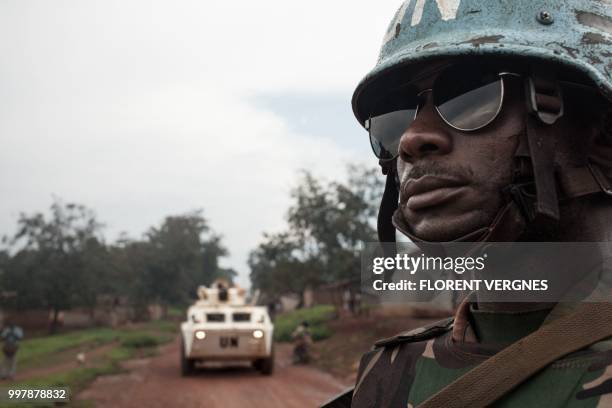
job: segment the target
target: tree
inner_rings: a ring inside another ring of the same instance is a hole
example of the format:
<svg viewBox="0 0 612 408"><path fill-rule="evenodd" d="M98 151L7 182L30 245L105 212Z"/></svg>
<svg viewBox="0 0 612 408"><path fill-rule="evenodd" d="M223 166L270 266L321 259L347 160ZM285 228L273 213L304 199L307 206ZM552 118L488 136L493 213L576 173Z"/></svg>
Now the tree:
<svg viewBox="0 0 612 408"><path fill-rule="evenodd" d="M113 276L109 267L110 261L110 255L108 247L100 239L90 239L85 240L82 250L75 254L77 261L77 267L81 270L78 281L78 289L74 303L88 309L92 317L98 304L100 294L113 295L117 290L122 281L120 276Z"/></svg>
<svg viewBox="0 0 612 408"><path fill-rule="evenodd" d="M360 268L360 253L363 243L375 239L374 217L377 211L377 200L382 193L382 185L375 171L355 166L348 166L349 177L347 183L327 182L317 179L308 172L303 172L297 186L291 193L293 203L287 211L287 230L277 234L264 234L264 241L250 254L249 263L253 287L274 295L278 295L287 292L302 293L307 286L349 278L358 277Z"/></svg>
<svg viewBox="0 0 612 408"><path fill-rule="evenodd" d="M92 314L99 305L100 295L115 297L124 296L131 300L138 316L145 317L150 303L158 303L163 306L183 304L195 296L197 286L212 283L215 278L223 277L231 281L237 275L233 269L219 267L219 259L228 254L220 236L211 231L200 211L166 217L160 225L149 229L141 240L133 240L124 235L115 244L107 245L101 235L102 227L91 210L82 205L68 204L55 200L51 206L50 217L41 213L21 214L18 220L18 230L11 239L2 240L9 245L6 250L0 248L0 284L3 291L18 292L18 297L4 302L4 306L20 310L36 308L51 309L53 317L50 328L53 333L57 328L59 312L76 307L86 307Z"/></svg>
<svg viewBox="0 0 612 408"><path fill-rule="evenodd" d="M221 237L211 232L206 220L198 210L187 214L166 217L159 227L153 227L147 232L145 242L131 248L137 249L140 257L144 258L139 266L141 273L136 291L137 296L153 300L165 306L172 304L183 304L194 296L197 286L212 283L214 279L220 276L232 278L236 274L233 270L220 268L218 262L220 258L227 255L227 249L222 245Z"/></svg>
<svg viewBox="0 0 612 408"><path fill-rule="evenodd" d="M216 278L219 278L227 280L230 284L233 284L235 279L238 275L238 272L232 268L228 268L218 267L216 275Z"/></svg>
<svg viewBox="0 0 612 408"><path fill-rule="evenodd" d="M99 254L104 252L99 249L104 245L99 233L102 227L97 221L93 212L84 206L75 204L65 204L56 199L51 206L51 215L48 219L41 212L31 215L21 214L18 221L18 230L11 242L11 246L17 249L17 253L9 263L10 267L4 283L19 293L17 307L31 307L42 306L50 308L53 313L50 331L54 333L57 328L59 312L70 308L76 304L88 303L92 293L96 293L102 278L91 266L95 263L89 252L94 247Z"/></svg>
<svg viewBox="0 0 612 408"><path fill-rule="evenodd" d="M15 292L18 296L7 299L3 299L3 308L13 310L24 310L30 308L40 308L45 307L43 296L43 281L37 278L38 257L36 251L28 250L21 250L12 256L7 256L3 262L1 278L2 291Z"/></svg>
<svg viewBox="0 0 612 408"><path fill-rule="evenodd" d="M136 318L140 320L145 319L148 313L147 307L153 301L152 296L153 291L149 273L150 266L154 261L154 250L148 241L140 241L124 238L110 247L109 250L110 260L108 265L110 278L110 283L114 284L111 290L116 296L124 296L129 300L134 310Z"/></svg>
<svg viewBox="0 0 612 408"><path fill-rule="evenodd" d="M314 264L311 259L300 259L302 252L298 241L287 232L273 235L265 235L264 240L258 247L250 253L248 263L251 270L250 278L253 288L260 289L265 293L275 295L289 292L301 294L305 287L310 284L317 284L320 280L320 266Z"/></svg>

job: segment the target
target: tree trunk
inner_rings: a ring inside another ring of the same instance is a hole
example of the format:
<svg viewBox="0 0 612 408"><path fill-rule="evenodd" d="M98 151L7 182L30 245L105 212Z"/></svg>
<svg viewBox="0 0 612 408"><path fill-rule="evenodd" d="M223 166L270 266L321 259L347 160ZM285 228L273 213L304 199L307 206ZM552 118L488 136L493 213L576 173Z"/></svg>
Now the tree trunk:
<svg viewBox="0 0 612 408"><path fill-rule="evenodd" d="M54 334L56 333L59 326L59 314L60 310L56 308L53 309L53 314L52 319L49 330L50 334Z"/></svg>
<svg viewBox="0 0 612 408"><path fill-rule="evenodd" d="M96 306L91 306L89 307L88 308L88 312L90 321L90 325L91 327L95 327L96 325ZM111 312L112 314L112 310L111 308Z"/></svg>
<svg viewBox="0 0 612 408"><path fill-rule="evenodd" d="M162 314L161 319L167 319L168 315L168 305L164 302L162 305Z"/></svg>

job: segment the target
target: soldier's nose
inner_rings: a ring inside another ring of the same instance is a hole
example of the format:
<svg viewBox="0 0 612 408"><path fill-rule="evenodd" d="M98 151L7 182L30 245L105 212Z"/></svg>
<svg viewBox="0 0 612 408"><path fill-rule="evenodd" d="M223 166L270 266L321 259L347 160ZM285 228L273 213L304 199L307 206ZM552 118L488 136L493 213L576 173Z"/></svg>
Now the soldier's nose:
<svg viewBox="0 0 612 408"><path fill-rule="evenodd" d="M415 119L402 135L399 146L399 155L402 160L406 162L411 162L429 155L443 155L452 152L452 138L445 126L444 122L436 112L432 102L431 93L427 96L427 101L421 107Z"/></svg>

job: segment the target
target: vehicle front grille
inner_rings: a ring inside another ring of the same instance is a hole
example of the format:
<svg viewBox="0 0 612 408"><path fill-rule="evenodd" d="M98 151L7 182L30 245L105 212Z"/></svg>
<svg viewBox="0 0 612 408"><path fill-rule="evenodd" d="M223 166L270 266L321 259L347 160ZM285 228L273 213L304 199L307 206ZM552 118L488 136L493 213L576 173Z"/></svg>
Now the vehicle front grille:
<svg viewBox="0 0 612 408"><path fill-rule="evenodd" d="M233 313L233 321L236 322L249 322L251 317L251 314L249 313Z"/></svg>
<svg viewBox="0 0 612 408"><path fill-rule="evenodd" d="M207 312L206 317L207 322L224 322L225 320L225 315L221 313L208 313Z"/></svg>

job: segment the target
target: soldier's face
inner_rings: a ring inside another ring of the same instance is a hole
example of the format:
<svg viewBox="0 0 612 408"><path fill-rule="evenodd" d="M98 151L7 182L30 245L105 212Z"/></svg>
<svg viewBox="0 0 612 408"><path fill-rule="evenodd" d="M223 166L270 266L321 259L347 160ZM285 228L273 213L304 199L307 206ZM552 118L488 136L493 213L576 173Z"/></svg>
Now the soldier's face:
<svg viewBox="0 0 612 408"><path fill-rule="evenodd" d="M435 110L430 93L426 102L415 119L402 135L399 147L398 170L401 186L399 208L405 221L419 238L429 241L451 241L489 224L502 205L502 188L508 185L511 179L513 157L524 128L525 107L521 90L522 80L507 80L506 93L501 112L492 123L475 132L462 132L447 125ZM418 89L430 89L437 74L416 83Z"/></svg>

